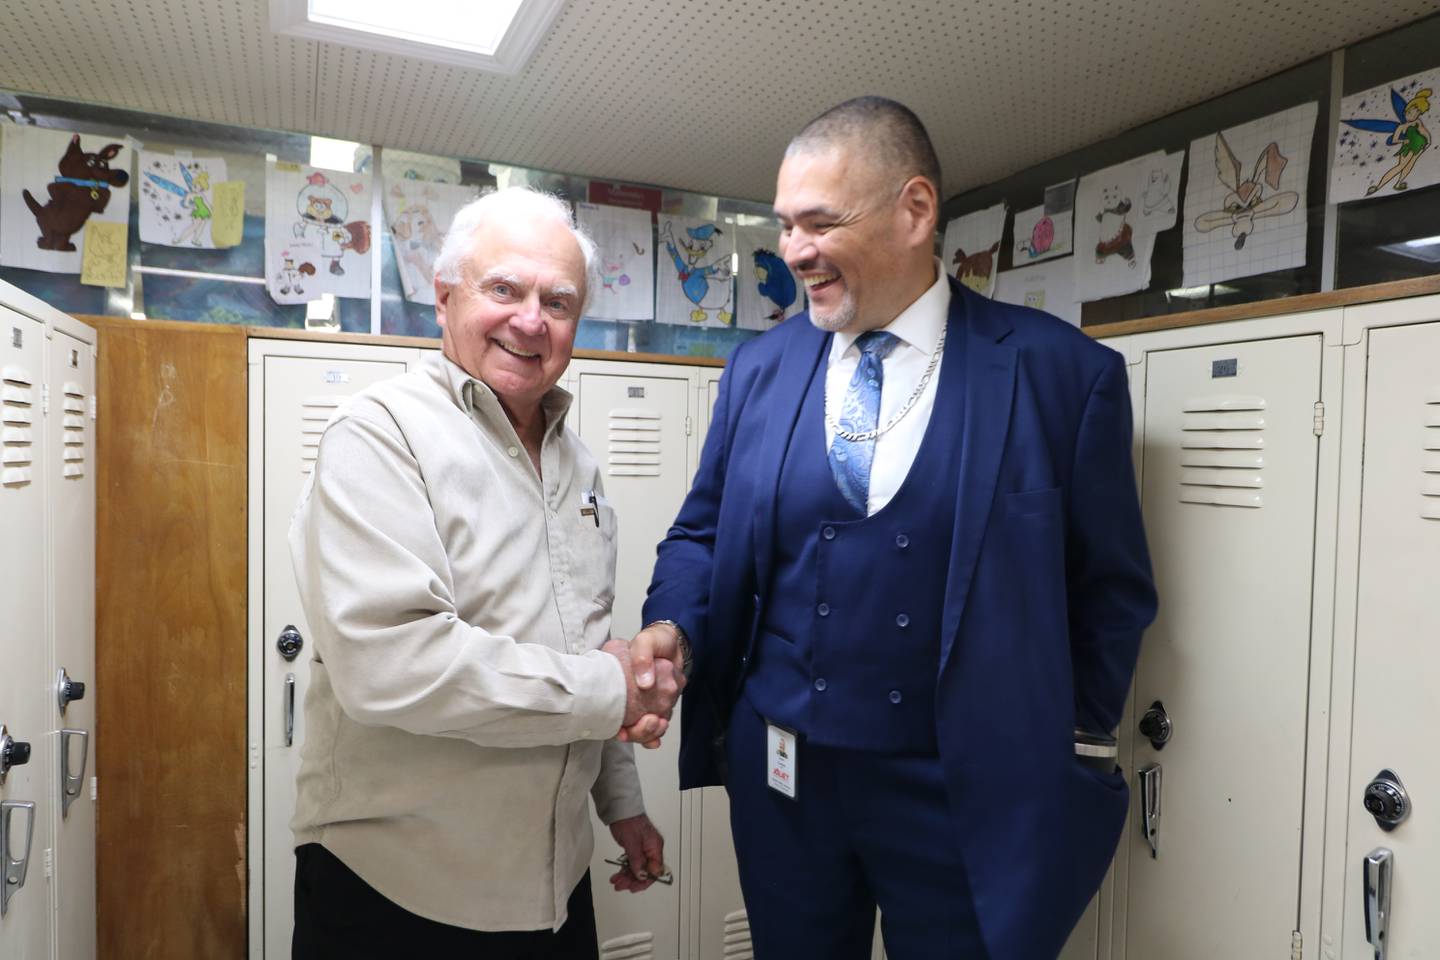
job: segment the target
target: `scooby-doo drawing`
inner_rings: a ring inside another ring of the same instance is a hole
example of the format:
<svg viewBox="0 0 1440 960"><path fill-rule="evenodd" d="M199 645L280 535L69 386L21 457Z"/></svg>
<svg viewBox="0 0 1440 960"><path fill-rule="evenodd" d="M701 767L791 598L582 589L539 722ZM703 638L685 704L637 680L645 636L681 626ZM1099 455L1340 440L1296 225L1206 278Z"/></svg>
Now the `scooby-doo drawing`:
<svg viewBox="0 0 1440 960"><path fill-rule="evenodd" d="M75 134L58 164L59 175L47 187L50 199L43 207L26 188L23 192L24 200L34 215L41 234L36 243L40 249L60 251L76 251L70 237L82 229L90 216L104 211L110 200L112 187L124 187L130 176L123 170L110 170L109 163L124 149L124 144L112 143L95 153L83 152L80 143L80 135Z"/></svg>
<svg viewBox="0 0 1440 960"><path fill-rule="evenodd" d="M961 283L978 293L987 295L994 266L995 258L999 245L998 241L988 248L967 256L963 249L957 249L952 258L952 264L955 268L954 274Z"/></svg>

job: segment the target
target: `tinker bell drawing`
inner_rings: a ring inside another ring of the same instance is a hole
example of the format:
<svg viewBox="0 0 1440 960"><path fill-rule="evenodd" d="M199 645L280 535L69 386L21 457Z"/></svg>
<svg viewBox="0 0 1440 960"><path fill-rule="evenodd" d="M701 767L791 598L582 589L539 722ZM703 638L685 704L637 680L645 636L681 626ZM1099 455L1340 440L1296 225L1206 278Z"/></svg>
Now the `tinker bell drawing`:
<svg viewBox="0 0 1440 960"><path fill-rule="evenodd" d="M182 161L177 166L186 184L182 186L167 178L148 171L144 174L155 186L180 198L179 202L181 209L188 212L188 222L172 239L172 244L179 245L188 240L192 246L214 246L208 235L212 221L212 212L207 195L211 186L208 171L201 170L192 175L186 164Z"/></svg>
<svg viewBox="0 0 1440 960"><path fill-rule="evenodd" d="M1384 173L1377 182L1367 187L1366 196L1372 195L1393 181L1393 190L1399 192L1409 188L1406 180L1420 157L1431 145L1432 136L1420 119L1430 108L1431 88L1422 88L1408 101L1392 88L1390 92L1391 105L1396 120L1362 118L1341 120L1347 125L1365 131L1388 134L1386 143L1397 147L1394 165Z"/></svg>
<svg viewBox="0 0 1440 960"><path fill-rule="evenodd" d="M1194 224L1198 232L1207 233L1223 226L1230 226L1236 250L1243 249L1248 236L1253 233L1259 220L1284 215L1294 210L1298 203L1298 193L1294 191L1275 192L1266 197L1266 189L1278 191L1282 174L1289 161L1274 140L1261 150L1249 179L1242 179L1242 167L1222 133L1216 133L1215 160L1218 180L1229 190L1220 209L1200 214Z"/></svg>

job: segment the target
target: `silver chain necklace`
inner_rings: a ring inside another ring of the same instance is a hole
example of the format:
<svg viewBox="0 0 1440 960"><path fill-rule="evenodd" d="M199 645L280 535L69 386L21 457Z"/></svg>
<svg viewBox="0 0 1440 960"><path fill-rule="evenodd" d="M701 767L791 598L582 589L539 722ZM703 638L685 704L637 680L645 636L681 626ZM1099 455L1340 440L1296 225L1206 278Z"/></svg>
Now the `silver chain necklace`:
<svg viewBox="0 0 1440 960"><path fill-rule="evenodd" d="M874 440L891 430L908 414L923 393L929 383L942 355L948 327L947 323L942 329L925 370L912 393L900 410L882 427L862 433L856 433L844 430L832 415L829 406L828 390L826 396L825 419L828 427L838 436L852 443L867 442Z"/></svg>

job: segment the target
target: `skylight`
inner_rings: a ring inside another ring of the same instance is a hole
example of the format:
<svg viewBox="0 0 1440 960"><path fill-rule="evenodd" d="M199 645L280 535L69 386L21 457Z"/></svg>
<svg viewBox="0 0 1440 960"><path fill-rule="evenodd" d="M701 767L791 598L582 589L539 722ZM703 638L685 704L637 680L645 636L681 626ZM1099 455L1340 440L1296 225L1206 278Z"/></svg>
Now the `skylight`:
<svg viewBox="0 0 1440 960"><path fill-rule="evenodd" d="M278 32L372 50L496 72L515 73L522 69L563 5L564 0L320 0L271 0L272 28Z"/></svg>

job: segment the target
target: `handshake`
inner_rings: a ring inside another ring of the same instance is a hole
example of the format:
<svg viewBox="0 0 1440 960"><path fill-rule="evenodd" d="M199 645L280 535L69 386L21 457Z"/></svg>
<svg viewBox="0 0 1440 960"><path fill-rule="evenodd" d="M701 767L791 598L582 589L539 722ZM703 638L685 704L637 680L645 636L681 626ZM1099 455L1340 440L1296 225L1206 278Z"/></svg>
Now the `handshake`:
<svg viewBox="0 0 1440 960"><path fill-rule="evenodd" d="M627 691L625 714L617 736L621 741L639 743L650 750L658 747L667 728L675 705L686 684L681 634L673 625L662 622L649 625L628 642L613 638L600 649L618 659L625 675Z"/></svg>

